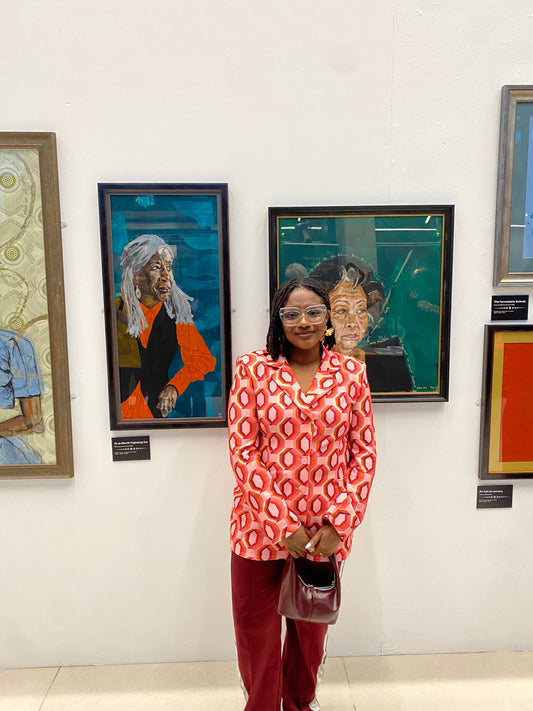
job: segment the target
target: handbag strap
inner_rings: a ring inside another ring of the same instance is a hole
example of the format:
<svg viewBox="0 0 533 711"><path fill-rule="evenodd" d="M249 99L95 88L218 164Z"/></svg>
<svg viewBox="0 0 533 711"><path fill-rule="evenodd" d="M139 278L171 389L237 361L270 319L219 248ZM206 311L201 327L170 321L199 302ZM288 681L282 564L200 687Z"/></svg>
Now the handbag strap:
<svg viewBox="0 0 533 711"><path fill-rule="evenodd" d="M339 565L335 554L329 555L329 559L333 566L337 582L340 580Z"/></svg>

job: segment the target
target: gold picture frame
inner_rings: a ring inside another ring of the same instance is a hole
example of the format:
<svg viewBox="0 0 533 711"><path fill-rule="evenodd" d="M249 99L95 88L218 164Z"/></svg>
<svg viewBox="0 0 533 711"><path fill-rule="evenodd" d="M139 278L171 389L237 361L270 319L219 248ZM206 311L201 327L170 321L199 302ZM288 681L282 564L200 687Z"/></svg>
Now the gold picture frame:
<svg viewBox="0 0 533 711"><path fill-rule="evenodd" d="M485 337L479 468L479 478L483 480L498 479L521 479L533 477L533 448L530 425L533 415L533 376L530 366L533 354L533 327L529 325L487 324L485 328Z"/></svg>
<svg viewBox="0 0 533 711"><path fill-rule="evenodd" d="M72 477L74 473L64 291L56 136L50 132L0 132L0 369L2 376L0 383L0 479L57 478Z"/></svg>
<svg viewBox="0 0 533 711"><path fill-rule="evenodd" d="M533 286L533 85L506 85L502 87L501 104L500 133L495 238L495 250L493 284L495 287L518 286Z"/></svg>

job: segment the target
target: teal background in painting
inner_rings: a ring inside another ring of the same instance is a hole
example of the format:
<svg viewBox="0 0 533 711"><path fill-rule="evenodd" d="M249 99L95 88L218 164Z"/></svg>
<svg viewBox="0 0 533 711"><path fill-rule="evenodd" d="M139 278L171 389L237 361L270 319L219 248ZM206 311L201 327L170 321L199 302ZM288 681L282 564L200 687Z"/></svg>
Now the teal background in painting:
<svg viewBox="0 0 533 711"><path fill-rule="evenodd" d="M217 362L214 371L206 375L203 380L192 383L178 400L175 409L166 418L199 417L219 417L223 415L222 383L221 333L220 224L220 209L216 195L178 194L172 193L152 194L137 193L133 194L110 194L109 199L112 237L115 296L119 296L122 274L120 263L120 254L125 245L140 235L146 233L158 234L174 251L173 271L175 282L187 295L193 298L191 305L195 325ZM181 368L182 362L179 353L171 365L169 379ZM187 404L185 410L180 410L180 403L183 407L186 400Z"/></svg>
<svg viewBox="0 0 533 711"><path fill-rule="evenodd" d="M386 306L380 320L362 343L366 345L398 337L404 349L412 380L414 392L438 392L439 381L443 236L444 219L442 215L359 216L339 217L280 217L278 221L278 279L280 283L296 275L310 274L322 261L341 255L354 257L372 268L374 279L383 285Z"/></svg>

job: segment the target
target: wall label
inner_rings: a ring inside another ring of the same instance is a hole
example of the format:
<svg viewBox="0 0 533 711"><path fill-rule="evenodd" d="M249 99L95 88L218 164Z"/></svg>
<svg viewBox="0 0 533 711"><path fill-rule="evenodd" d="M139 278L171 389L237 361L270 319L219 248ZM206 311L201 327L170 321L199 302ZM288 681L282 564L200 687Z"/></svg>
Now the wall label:
<svg viewBox="0 0 533 711"><path fill-rule="evenodd" d="M476 508L512 508L513 490L513 485L485 485L477 487L477 503Z"/></svg>
<svg viewBox="0 0 533 711"><path fill-rule="evenodd" d="M150 460L150 436L132 436L130 437L112 437L112 447L113 461L146 460Z"/></svg>
<svg viewBox="0 0 533 711"><path fill-rule="evenodd" d="M492 295L491 320L527 320L528 316L529 295Z"/></svg>

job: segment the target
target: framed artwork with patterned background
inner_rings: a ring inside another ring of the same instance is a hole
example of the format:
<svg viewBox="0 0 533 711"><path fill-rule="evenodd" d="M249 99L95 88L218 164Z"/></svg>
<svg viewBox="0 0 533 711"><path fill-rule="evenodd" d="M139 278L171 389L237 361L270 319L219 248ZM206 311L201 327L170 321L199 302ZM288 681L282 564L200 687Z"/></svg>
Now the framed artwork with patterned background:
<svg viewBox="0 0 533 711"><path fill-rule="evenodd" d="M73 457L63 275L56 141L55 133L0 132L0 479L73 477Z"/></svg>

